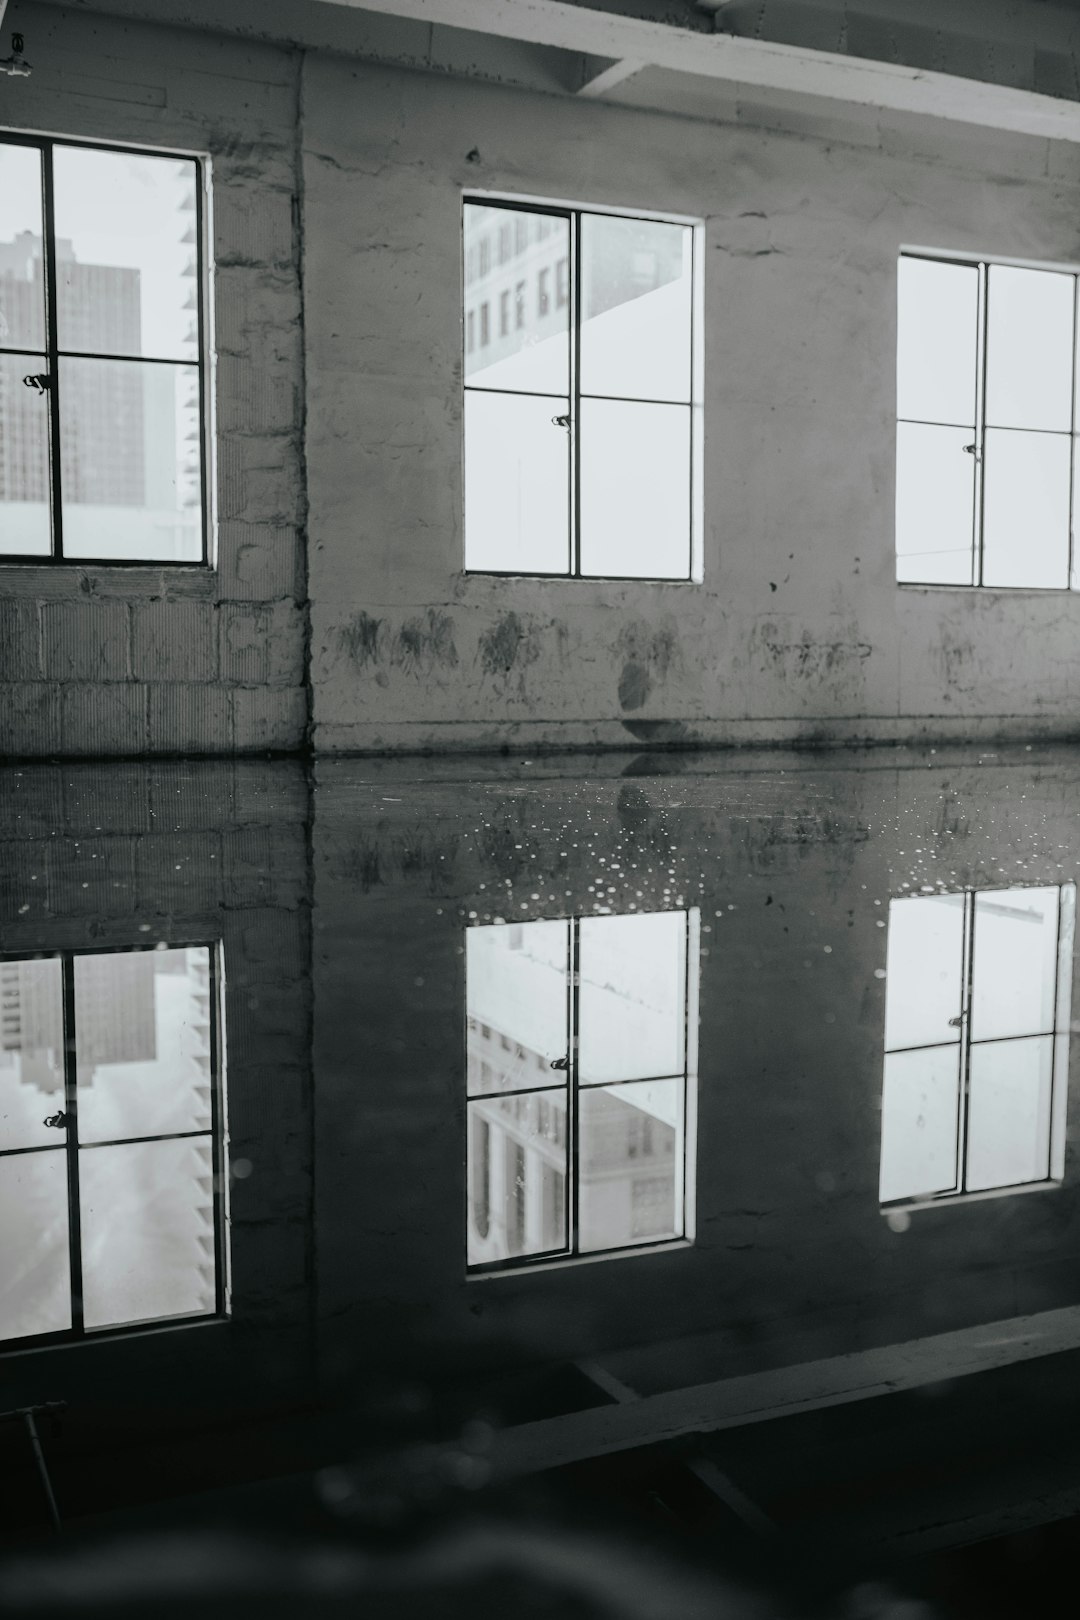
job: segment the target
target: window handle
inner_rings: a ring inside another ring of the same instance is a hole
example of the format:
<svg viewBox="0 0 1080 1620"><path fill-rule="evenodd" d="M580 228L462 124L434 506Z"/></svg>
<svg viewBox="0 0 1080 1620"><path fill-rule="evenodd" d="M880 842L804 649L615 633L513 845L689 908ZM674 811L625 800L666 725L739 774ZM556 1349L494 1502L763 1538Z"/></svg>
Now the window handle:
<svg viewBox="0 0 1080 1620"><path fill-rule="evenodd" d="M566 1071L568 1068L568 1059L564 1056L551 1061L549 1066L553 1070Z"/></svg>
<svg viewBox="0 0 1080 1620"><path fill-rule="evenodd" d="M965 1014L960 1014L948 1020L949 1027L958 1028L962 1027L965 1018Z"/></svg>
<svg viewBox="0 0 1080 1620"><path fill-rule="evenodd" d="M66 1129L68 1115L62 1110L51 1115L47 1116L43 1122L46 1127L61 1129Z"/></svg>
<svg viewBox="0 0 1080 1620"><path fill-rule="evenodd" d="M43 395L51 386L51 377L46 374L31 374L23 377L23 384Z"/></svg>
<svg viewBox="0 0 1080 1620"><path fill-rule="evenodd" d="M570 416L567 414L552 416L552 424L564 428L569 428L570 424Z"/></svg>
<svg viewBox="0 0 1080 1620"><path fill-rule="evenodd" d="M964 452L973 455L978 461L979 457L979 453L977 444L973 443L963 447Z"/></svg>

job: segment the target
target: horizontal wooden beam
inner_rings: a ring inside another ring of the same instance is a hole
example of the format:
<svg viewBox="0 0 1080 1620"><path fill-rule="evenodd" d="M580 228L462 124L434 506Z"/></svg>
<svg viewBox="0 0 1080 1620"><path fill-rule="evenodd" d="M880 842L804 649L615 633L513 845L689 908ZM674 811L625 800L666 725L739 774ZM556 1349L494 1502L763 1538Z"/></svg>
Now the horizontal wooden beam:
<svg viewBox="0 0 1080 1620"><path fill-rule="evenodd" d="M382 13L555 47L623 62L629 61L763 89L774 89L1057 140L1080 141L1080 103L1010 87L884 62L722 33L704 32L565 0L325 0L328 4Z"/></svg>

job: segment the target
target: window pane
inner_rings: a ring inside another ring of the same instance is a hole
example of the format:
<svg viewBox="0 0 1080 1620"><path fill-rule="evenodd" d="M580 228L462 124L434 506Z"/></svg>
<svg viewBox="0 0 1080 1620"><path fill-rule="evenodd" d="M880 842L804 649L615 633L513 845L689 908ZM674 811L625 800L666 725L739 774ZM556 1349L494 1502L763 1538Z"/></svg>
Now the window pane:
<svg viewBox="0 0 1080 1620"><path fill-rule="evenodd" d="M880 1199L885 1202L954 1190L957 1186L957 1140L959 1096L959 1045L890 1054L885 1057L881 1126Z"/></svg>
<svg viewBox="0 0 1080 1620"><path fill-rule="evenodd" d="M1068 584L1070 461L1070 438L1066 435L989 430L985 436L984 531L983 582L987 585L1039 588L1065 588Z"/></svg>
<svg viewBox="0 0 1080 1620"><path fill-rule="evenodd" d="M66 1153L58 1150L0 1158L0 1233L0 1341L68 1329L71 1324Z"/></svg>
<svg viewBox="0 0 1080 1620"><path fill-rule="evenodd" d="M202 555L201 460L198 373L196 368L134 362L68 359L60 361L64 552L69 557L121 560L199 561Z"/></svg>
<svg viewBox="0 0 1080 1620"><path fill-rule="evenodd" d="M581 219L582 288L581 391L590 394L689 402L691 395L692 230L689 226L586 214Z"/></svg>
<svg viewBox="0 0 1080 1620"><path fill-rule="evenodd" d="M466 323L471 312L479 342L466 347L465 372L467 382L487 388L564 395L570 391L569 307L552 295L555 267L569 257L569 223L567 219L467 204L464 213L466 276L465 299Z"/></svg>
<svg viewBox="0 0 1080 1620"><path fill-rule="evenodd" d="M991 426L1069 431L1071 423L1074 279L1073 275L995 265L988 268L988 307L986 419Z"/></svg>
<svg viewBox="0 0 1080 1620"><path fill-rule="evenodd" d="M516 573L561 574L569 570L569 492L570 436L568 429L554 424L553 417L569 413L568 398L520 398L469 391L465 396L465 552L467 569Z"/></svg>
<svg viewBox="0 0 1080 1620"><path fill-rule="evenodd" d="M962 987L964 907L962 894L892 900L889 907L885 1023L885 1050L959 1042Z"/></svg>
<svg viewBox="0 0 1080 1620"><path fill-rule="evenodd" d="M581 499L580 567L584 574L613 577L684 579L690 575L690 407L582 399L579 448Z"/></svg>
<svg viewBox="0 0 1080 1620"><path fill-rule="evenodd" d="M899 582L972 585L975 472L975 458L963 448L972 442L972 429L930 426L901 422L897 424L896 515L897 578Z"/></svg>
<svg viewBox="0 0 1080 1620"><path fill-rule="evenodd" d="M1048 1177L1053 1037L975 1045L971 1052L967 1162L967 1188L977 1190L1042 1180Z"/></svg>
<svg viewBox="0 0 1080 1620"><path fill-rule="evenodd" d="M682 1197L684 1130L683 1083L681 1079L584 1090L579 1095L580 1150L579 1241L583 1253L681 1236L683 1228Z"/></svg>
<svg viewBox="0 0 1080 1620"><path fill-rule="evenodd" d="M58 332L60 349L88 353L198 360L198 248L196 219L197 165L191 160L59 146L54 149L55 220L57 243Z"/></svg>
<svg viewBox="0 0 1080 1620"><path fill-rule="evenodd" d="M78 1084L79 1137L83 1143L209 1129L211 1122L212 1065L209 950L202 948L76 956L73 963Z"/></svg>
<svg viewBox="0 0 1080 1620"><path fill-rule="evenodd" d="M45 300L44 296L41 153L35 148L0 143L0 347L42 349L45 342Z"/></svg>
<svg viewBox="0 0 1080 1620"><path fill-rule="evenodd" d="M514 1097L493 1097L469 1103L468 1181L470 1192L468 1242L468 1263L474 1265L566 1248L565 1200L567 1143L566 1088Z"/></svg>
<svg viewBox="0 0 1080 1620"><path fill-rule="evenodd" d="M580 925L579 1074L583 1083L613 1080L629 1080L682 1073L685 1059L687 928L685 912L677 912L583 919Z"/></svg>
<svg viewBox="0 0 1080 1620"><path fill-rule="evenodd" d="M897 415L914 421L973 426L975 421L978 319L978 267L901 256L898 277Z"/></svg>
<svg viewBox="0 0 1080 1620"><path fill-rule="evenodd" d="M468 1088L470 1095L551 1085L553 1078L551 1062L568 1057L569 924L564 921L542 921L529 923L475 927L466 930Z"/></svg>
<svg viewBox="0 0 1080 1620"><path fill-rule="evenodd" d="M87 1328L214 1313L215 1307L215 1259L212 1149L208 1137L84 1148L79 1155L84 1312Z"/></svg>
<svg viewBox="0 0 1080 1620"><path fill-rule="evenodd" d="M43 1126L44 1117L65 1108L63 1029L62 970L58 957L35 960L0 962L0 1150L54 1144L65 1139L62 1132Z"/></svg>
<svg viewBox="0 0 1080 1620"><path fill-rule="evenodd" d="M0 355L0 554L48 556L51 549L50 468L49 456L50 408L48 395L23 385L23 377L46 372L46 363L43 355L5 355Z"/></svg>
<svg viewBox="0 0 1080 1620"><path fill-rule="evenodd" d="M1049 1032L1054 1029L1058 947L1058 889L1052 888L978 892L975 896L971 1038L976 1041Z"/></svg>

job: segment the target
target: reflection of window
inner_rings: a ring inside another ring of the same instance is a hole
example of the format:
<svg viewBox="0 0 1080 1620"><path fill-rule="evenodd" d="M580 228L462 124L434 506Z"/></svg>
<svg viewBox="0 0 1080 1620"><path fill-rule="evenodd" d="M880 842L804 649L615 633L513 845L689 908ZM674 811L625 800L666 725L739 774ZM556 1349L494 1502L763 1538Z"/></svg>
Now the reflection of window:
<svg viewBox="0 0 1080 1620"><path fill-rule="evenodd" d="M0 148L0 556L37 563L132 561L203 564L207 561L203 400L204 376L202 209L204 174L198 160L5 134Z"/></svg>
<svg viewBox="0 0 1080 1620"><path fill-rule="evenodd" d="M467 311L466 326L466 346L467 352L471 354L474 350L475 346L475 314L473 310Z"/></svg>
<svg viewBox="0 0 1080 1620"><path fill-rule="evenodd" d="M475 199L464 202L465 253L508 220L523 224L524 251L493 273L491 297L513 294L514 322L500 325L490 346L465 357L465 566L469 572L608 578L700 578L698 531L700 456L694 333L695 231L690 223Z"/></svg>
<svg viewBox="0 0 1080 1620"><path fill-rule="evenodd" d="M510 290L502 290L499 296L499 337L506 337L510 331Z"/></svg>
<svg viewBox="0 0 1080 1620"><path fill-rule="evenodd" d="M466 932L469 1220L467 1250L470 1270L561 1259L683 1240L692 1234L693 1209L686 1182L692 1173L696 1076L696 989L698 916L695 910L472 927Z"/></svg>
<svg viewBox="0 0 1080 1620"><path fill-rule="evenodd" d="M486 347L490 341L490 328L489 305L485 300L480 307L480 340L481 346Z"/></svg>
<svg viewBox="0 0 1080 1620"><path fill-rule="evenodd" d="M1059 270L904 254L898 268L897 467L896 509L897 577L903 583L1066 589L1070 584L1070 525L1074 432L1074 316L1077 276Z"/></svg>
<svg viewBox="0 0 1080 1620"><path fill-rule="evenodd" d="M212 946L193 946L0 960L0 1340L67 1339L102 1330L219 1316L226 1310L224 1131L219 1055L217 954Z"/></svg>
<svg viewBox="0 0 1080 1620"><path fill-rule="evenodd" d="M889 920L880 1189L881 1203L934 1200L1059 1180L1063 1162L1075 886L1061 886L912 897L891 902Z"/></svg>

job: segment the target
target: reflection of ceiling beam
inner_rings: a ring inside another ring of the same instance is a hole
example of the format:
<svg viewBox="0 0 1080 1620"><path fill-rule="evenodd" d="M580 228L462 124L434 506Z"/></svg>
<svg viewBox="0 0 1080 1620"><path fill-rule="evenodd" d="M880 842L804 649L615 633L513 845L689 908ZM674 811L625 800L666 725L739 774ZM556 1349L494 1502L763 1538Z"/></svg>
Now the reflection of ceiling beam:
<svg viewBox="0 0 1080 1620"><path fill-rule="evenodd" d="M619 62L629 61L739 84L813 95L865 106L919 114L1054 139L1080 141L1080 103L899 64L722 33L706 32L565 0L364 0L325 0L329 4L355 10L373 11L549 46Z"/></svg>
<svg viewBox="0 0 1080 1620"><path fill-rule="evenodd" d="M642 61L630 58L621 58L613 61L598 70L585 80L578 92L579 95L588 98L600 98L642 70L646 64Z"/></svg>
<svg viewBox="0 0 1080 1620"><path fill-rule="evenodd" d="M1080 1347L1080 1307L1074 1306L881 1347L629 1399L507 1428L497 1438L493 1462L498 1476L513 1477L694 1434L715 1432L925 1386Z"/></svg>

